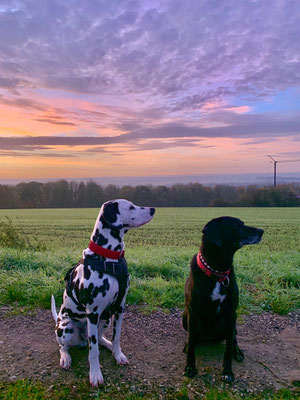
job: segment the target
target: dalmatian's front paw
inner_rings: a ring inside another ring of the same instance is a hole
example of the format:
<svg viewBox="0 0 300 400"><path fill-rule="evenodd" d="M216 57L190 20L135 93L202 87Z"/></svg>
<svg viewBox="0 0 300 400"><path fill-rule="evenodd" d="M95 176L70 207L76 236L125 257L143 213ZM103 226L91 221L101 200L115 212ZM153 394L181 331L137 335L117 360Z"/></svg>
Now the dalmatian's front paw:
<svg viewBox="0 0 300 400"><path fill-rule="evenodd" d="M91 386L96 387L100 385L104 384L104 380L101 371L96 372L90 371L90 378L89 378Z"/></svg>
<svg viewBox="0 0 300 400"><path fill-rule="evenodd" d="M67 353L63 353L62 355L61 353L60 362L60 367L66 370L70 368L71 364L71 356Z"/></svg>
<svg viewBox="0 0 300 400"><path fill-rule="evenodd" d="M128 359L127 358L122 352L118 352L120 353L113 353L113 355L117 364L120 365L128 365L129 363Z"/></svg>

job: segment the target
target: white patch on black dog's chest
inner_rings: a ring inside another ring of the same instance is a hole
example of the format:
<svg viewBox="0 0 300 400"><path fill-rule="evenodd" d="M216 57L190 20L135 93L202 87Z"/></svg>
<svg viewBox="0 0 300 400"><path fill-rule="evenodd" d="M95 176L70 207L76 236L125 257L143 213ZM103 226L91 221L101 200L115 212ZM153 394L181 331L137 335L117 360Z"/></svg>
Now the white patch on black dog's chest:
<svg viewBox="0 0 300 400"><path fill-rule="evenodd" d="M221 295L221 284L220 282L216 282L216 285L210 297L211 297L212 301L220 301L221 304L225 299L226 297L225 293L224 295Z"/></svg>

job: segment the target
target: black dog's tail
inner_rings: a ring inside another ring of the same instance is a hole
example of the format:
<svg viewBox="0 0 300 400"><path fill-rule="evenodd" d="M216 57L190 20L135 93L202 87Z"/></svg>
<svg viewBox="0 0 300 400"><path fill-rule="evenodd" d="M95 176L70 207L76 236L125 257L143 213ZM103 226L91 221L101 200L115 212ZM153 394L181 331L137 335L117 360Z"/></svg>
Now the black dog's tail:
<svg viewBox="0 0 300 400"><path fill-rule="evenodd" d="M182 324L183 328L187 331L188 330L187 323L187 314L184 312L182 316Z"/></svg>

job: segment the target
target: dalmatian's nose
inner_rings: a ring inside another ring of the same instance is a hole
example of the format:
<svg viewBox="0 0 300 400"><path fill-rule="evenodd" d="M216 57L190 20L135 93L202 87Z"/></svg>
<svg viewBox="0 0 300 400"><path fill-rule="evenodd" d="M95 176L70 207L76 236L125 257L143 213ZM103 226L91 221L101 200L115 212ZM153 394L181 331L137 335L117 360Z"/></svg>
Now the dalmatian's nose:
<svg viewBox="0 0 300 400"><path fill-rule="evenodd" d="M152 217L155 213L155 208L150 208L150 214Z"/></svg>

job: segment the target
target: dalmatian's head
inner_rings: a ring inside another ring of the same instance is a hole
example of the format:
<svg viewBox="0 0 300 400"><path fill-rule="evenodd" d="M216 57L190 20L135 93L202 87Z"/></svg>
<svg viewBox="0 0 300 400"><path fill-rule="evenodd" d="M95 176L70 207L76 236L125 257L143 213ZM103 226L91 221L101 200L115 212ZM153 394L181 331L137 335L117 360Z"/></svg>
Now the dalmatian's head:
<svg viewBox="0 0 300 400"><path fill-rule="evenodd" d="M100 211L100 220L103 224L103 228L108 227L111 229L118 230L124 229L125 230L141 226L151 221L153 217L155 212L155 208L149 207L142 207L134 205L133 203L124 199L118 199L109 201L103 204Z"/></svg>

